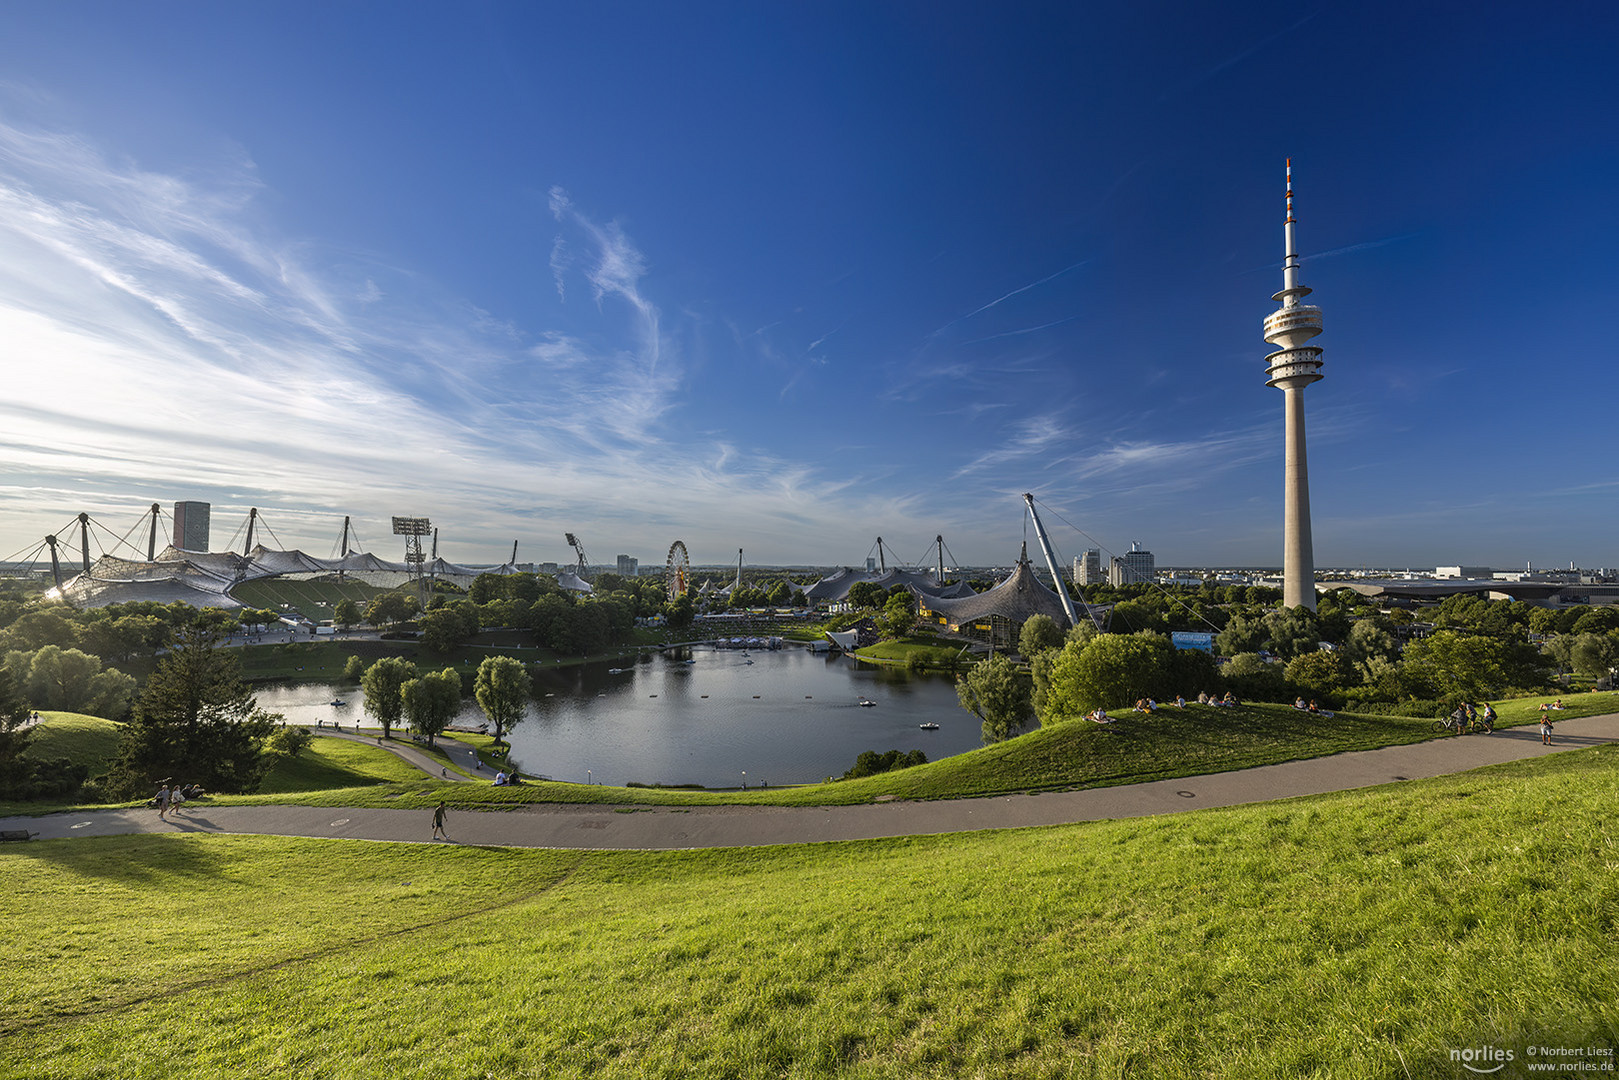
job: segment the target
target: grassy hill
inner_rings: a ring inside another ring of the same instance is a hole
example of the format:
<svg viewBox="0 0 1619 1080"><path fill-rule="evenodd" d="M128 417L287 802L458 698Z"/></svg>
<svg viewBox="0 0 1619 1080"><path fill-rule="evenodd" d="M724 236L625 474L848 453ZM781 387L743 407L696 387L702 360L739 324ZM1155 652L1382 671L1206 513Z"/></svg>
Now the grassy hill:
<svg viewBox="0 0 1619 1080"><path fill-rule="evenodd" d="M42 711L40 723L35 728L23 756L40 762L67 758L71 763L88 765L91 777L104 772L118 754L124 730L123 725L97 717L71 712Z"/></svg>
<svg viewBox="0 0 1619 1080"><path fill-rule="evenodd" d="M1526 1060L1526 1046L1613 1047L1619 1038L1612 974L1619 965L1619 847L1609 817L1619 790L1619 747L1602 747L1445 778L1247 807L1045 829L768 849L650 853L520 851L266 838L169 835L51 842L0 847L0 875L12 900L0 959L29 976L0 984L0 1077L170 1077L180 1061L187 1077L900 1077L1398 1078L1466 1076L1449 1052L1492 1045Z"/></svg>
<svg viewBox="0 0 1619 1080"><path fill-rule="evenodd" d="M267 774L259 790L262 795L275 796L320 790L345 789L391 783L406 783L423 778L420 771L381 747L334 738L316 737L304 752L296 758L280 762Z"/></svg>

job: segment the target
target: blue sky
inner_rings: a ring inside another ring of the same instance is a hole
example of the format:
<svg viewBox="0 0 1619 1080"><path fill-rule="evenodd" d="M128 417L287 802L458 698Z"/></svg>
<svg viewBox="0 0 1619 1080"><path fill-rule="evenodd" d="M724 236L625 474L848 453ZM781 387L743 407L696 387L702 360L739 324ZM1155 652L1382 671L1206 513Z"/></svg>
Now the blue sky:
<svg viewBox="0 0 1619 1080"><path fill-rule="evenodd" d="M1325 312L1325 379L1306 392L1317 565L1619 565L1619 442L1615 396L1619 10L1608 4L1022 4L64 3L10 6L0 44L0 555L28 550L82 510L122 533L152 501L211 500L217 548L255 505L285 544L328 555L349 513L368 548L396 557L389 514L432 516L449 558L565 560L564 531L578 533L595 562L626 552L654 564L679 537L697 562L859 563L879 534L902 559L922 557L937 533L963 564L1007 563L1025 535L1020 492L1037 493L1061 554L1141 543L1169 565L1280 564L1283 395L1265 385L1261 323L1281 282L1283 160L1293 157L1304 280Z"/></svg>

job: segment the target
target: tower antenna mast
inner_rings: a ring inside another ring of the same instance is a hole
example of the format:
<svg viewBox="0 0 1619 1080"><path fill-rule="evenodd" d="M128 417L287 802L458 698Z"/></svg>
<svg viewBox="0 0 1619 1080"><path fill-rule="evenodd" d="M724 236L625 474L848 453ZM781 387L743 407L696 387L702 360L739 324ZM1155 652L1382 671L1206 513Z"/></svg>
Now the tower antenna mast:
<svg viewBox="0 0 1619 1080"><path fill-rule="evenodd" d="M1286 167L1286 194L1284 288L1271 298L1283 305L1264 320L1264 339L1278 348L1266 357L1268 384L1284 391L1285 435L1283 604L1288 608L1303 606L1314 612L1316 605L1303 394L1305 387L1321 379L1321 347L1305 344L1323 331L1321 308L1299 302L1313 290L1298 284L1299 259L1296 247L1290 157Z"/></svg>

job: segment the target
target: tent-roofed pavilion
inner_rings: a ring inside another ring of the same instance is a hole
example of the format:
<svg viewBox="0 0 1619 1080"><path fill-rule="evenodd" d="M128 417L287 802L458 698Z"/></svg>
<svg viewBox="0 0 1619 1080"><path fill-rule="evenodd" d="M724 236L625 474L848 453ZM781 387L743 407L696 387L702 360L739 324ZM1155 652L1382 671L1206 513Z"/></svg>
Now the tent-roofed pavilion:
<svg viewBox="0 0 1619 1080"><path fill-rule="evenodd" d="M952 632L967 632L975 628L992 634L996 619L1008 624L1013 640L1024 622L1036 614L1048 615L1059 628L1066 630L1071 624L1059 595L1037 578L1029 561L1025 543L1015 567L1005 580L983 593L959 598L933 596L914 589L923 618L931 618ZM1088 613L1106 611L1106 606L1083 606Z"/></svg>
<svg viewBox="0 0 1619 1080"><path fill-rule="evenodd" d="M864 582L885 590L901 585L930 596L962 597L975 595L964 580L943 587L939 584L934 572L893 568L882 572L858 571L845 567L817 582L804 591L809 604L828 604L844 602L854 585Z"/></svg>

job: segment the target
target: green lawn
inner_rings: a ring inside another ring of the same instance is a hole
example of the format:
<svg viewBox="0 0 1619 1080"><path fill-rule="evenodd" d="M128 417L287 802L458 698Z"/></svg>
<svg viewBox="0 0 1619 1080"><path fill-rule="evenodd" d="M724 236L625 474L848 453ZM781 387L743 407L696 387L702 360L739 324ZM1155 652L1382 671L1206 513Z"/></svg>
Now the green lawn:
<svg viewBox="0 0 1619 1080"><path fill-rule="evenodd" d="M571 853L262 838L170 835L35 843L0 848L9 926L0 955L18 977L0 985L0 1078L155 1078L260 1076L379 1077L1100 1077L1378 1080L1466 1076L1449 1051L1494 1045L1526 1061L1526 1044L1613 1048L1619 1037L1612 973L1619 967L1619 847L1610 816L1619 788L1619 747L1602 747L1445 778L1247 807L1043 829L766 849L664 853Z"/></svg>
<svg viewBox="0 0 1619 1080"><path fill-rule="evenodd" d="M259 790L263 796L351 788L390 783L408 783L423 778L423 773L387 750L374 745L327 737L315 737L307 750L296 758L282 761L266 777Z"/></svg>
<svg viewBox="0 0 1619 1080"><path fill-rule="evenodd" d="M926 635L883 641L871 646L857 650L854 654L858 659L880 663L904 663L914 656L930 668L949 668L953 665L970 667L975 658L970 651L963 652L971 643L964 639L944 639Z"/></svg>
<svg viewBox="0 0 1619 1080"><path fill-rule="evenodd" d="M34 729L23 756L35 760L46 761L64 758L75 764L83 764L89 767L89 775L94 776L104 772L118 754L124 731L124 726L102 718L72 712L40 711L41 721Z"/></svg>
<svg viewBox="0 0 1619 1080"><path fill-rule="evenodd" d="M230 596L248 607L281 611L283 604L316 622L333 619L336 605L343 599L353 600L363 610L373 598L389 590L373 586L356 579L311 581L281 577L258 579L241 583L230 588Z"/></svg>

